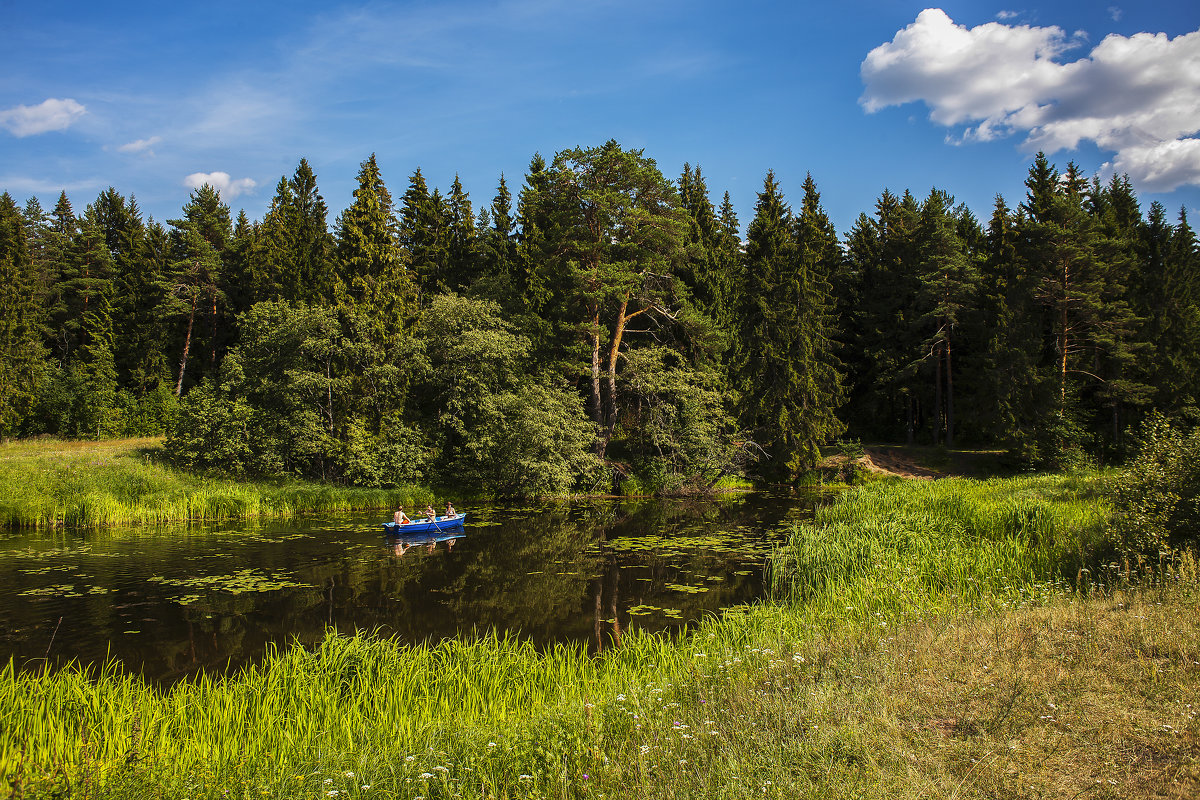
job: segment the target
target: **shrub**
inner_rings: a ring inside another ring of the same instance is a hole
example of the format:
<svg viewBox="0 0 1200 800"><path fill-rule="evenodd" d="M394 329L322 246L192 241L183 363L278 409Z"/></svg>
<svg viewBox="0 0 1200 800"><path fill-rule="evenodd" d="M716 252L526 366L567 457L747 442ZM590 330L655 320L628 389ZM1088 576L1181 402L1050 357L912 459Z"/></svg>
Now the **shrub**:
<svg viewBox="0 0 1200 800"><path fill-rule="evenodd" d="M1197 538L1200 521L1200 429L1185 434L1174 428L1164 416L1155 413L1143 423L1137 437L1140 443L1139 451L1128 470L1117 478L1112 492L1118 514L1116 526L1121 549L1126 556L1148 555L1155 556L1162 551Z"/></svg>

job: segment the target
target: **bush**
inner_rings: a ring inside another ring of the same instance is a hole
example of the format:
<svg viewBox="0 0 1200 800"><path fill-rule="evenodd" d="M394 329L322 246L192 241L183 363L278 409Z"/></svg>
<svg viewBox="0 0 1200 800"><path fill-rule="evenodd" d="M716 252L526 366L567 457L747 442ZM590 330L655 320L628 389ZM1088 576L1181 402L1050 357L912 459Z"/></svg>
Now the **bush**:
<svg viewBox="0 0 1200 800"><path fill-rule="evenodd" d="M350 484L358 486L391 488L403 485L421 483L427 464L428 443L419 428L405 425L397 414L385 420L382 432L373 435L362 420L356 419L349 423L339 456L341 471Z"/></svg>
<svg viewBox="0 0 1200 800"><path fill-rule="evenodd" d="M251 409L243 402L229 398L213 388L206 380L193 388L182 401L165 443L165 450L175 465L196 470L218 470L238 475L244 474L250 469L253 458L250 442Z"/></svg>
<svg viewBox="0 0 1200 800"><path fill-rule="evenodd" d="M1138 432L1139 451L1128 470L1116 479L1113 495L1118 514L1116 526L1121 549L1126 556L1156 556L1164 550L1196 540L1200 524L1200 429L1184 435L1160 414L1154 414L1145 421Z"/></svg>

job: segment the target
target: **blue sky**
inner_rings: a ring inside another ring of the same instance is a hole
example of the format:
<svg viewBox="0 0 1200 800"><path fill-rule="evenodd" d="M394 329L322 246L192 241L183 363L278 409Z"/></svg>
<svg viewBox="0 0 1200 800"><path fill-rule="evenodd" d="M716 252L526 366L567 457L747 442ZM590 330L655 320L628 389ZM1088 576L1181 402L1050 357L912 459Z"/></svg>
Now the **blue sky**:
<svg viewBox="0 0 1200 800"><path fill-rule="evenodd" d="M358 164L373 151L397 197L416 167L444 191L458 172L476 207L491 200L501 171L516 191L532 155L615 140L653 156L667 177L677 177L685 161L701 165L716 203L727 189L745 226L767 169L774 169L789 199L797 200L806 171L812 173L840 234L887 189L925 194L934 186L947 190L986 220L997 192L1016 206L1032 154L1041 146L1060 167L1073 159L1088 173L1128 172L1143 198L1200 217L1200 5L1182 2L923 3L865 0L836 3L671 0L349 3L208 2L204 4L0 2L0 187L21 201L34 194L49 208L64 189L79 212L107 186L135 194L144 212L162 220L177 216L192 187L207 178L232 206L260 219L280 178L307 157L333 216L350 202Z"/></svg>

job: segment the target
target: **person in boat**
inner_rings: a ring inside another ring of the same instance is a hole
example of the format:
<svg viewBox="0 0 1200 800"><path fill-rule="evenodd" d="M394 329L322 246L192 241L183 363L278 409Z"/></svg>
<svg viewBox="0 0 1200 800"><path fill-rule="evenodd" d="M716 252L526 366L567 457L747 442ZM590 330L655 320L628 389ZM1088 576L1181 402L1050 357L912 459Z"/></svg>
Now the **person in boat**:
<svg viewBox="0 0 1200 800"><path fill-rule="evenodd" d="M452 519L458 516L452 504L448 501L446 505L446 510L444 518Z"/></svg>
<svg viewBox="0 0 1200 800"><path fill-rule="evenodd" d="M409 524L411 521L405 513L402 505L399 505L394 515L394 523L397 525Z"/></svg>
<svg viewBox="0 0 1200 800"><path fill-rule="evenodd" d="M425 514L429 522L435 522L437 518L436 512L430 503L425 510Z"/></svg>

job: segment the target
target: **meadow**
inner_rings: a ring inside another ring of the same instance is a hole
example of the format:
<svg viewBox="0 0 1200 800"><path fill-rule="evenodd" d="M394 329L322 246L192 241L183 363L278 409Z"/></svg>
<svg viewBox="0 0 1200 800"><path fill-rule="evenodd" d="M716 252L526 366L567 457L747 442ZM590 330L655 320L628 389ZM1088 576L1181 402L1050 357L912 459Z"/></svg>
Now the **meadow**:
<svg viewBox="0 0 1200 800"><path fill-rule="evenodd" d="M424 488L374 489L350 488L297 480L246 482L197 475L172 468L163 461L162 439L130 439L90 442L47 439L0 444L0 526L19 528L49 528L62 525L88 527L192 521L210 522L264 516L287 516L304 513L394 508L398 502L413 507L433 501L433 494Z"/></svg>
<svg viewBox="0 0 1200 800"><path fill-rule="evenodd" d="M364 635L329 635L317 649L283 649L229 679L199 677L161 691L112 668L0 673L0 774L16 796L224 798L229 797L545 798L556 797L1064 797L1193 796L1199 786L1200 578L1190 555L1140 566L1109 562L1102 477L1083 475L983 481L881 481L848 491L796 532L774 560L775 601L712 619L676 636L632 634L597 658L569 646L541 652L511 637L408 646Z"/></svg>

